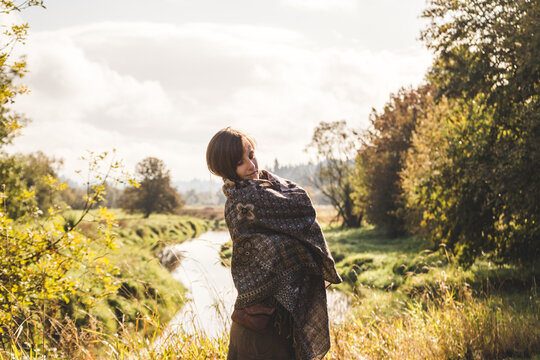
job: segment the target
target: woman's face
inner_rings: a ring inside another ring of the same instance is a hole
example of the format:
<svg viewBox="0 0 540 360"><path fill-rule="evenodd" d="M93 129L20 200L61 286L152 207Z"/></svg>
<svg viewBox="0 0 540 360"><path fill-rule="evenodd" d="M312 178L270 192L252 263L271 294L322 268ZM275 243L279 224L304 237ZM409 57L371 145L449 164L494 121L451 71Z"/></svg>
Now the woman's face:
<svg viewBox="0 0 540 360"><path fill-rule="evenodd" d="M255 180L259 179L258 169L258 165L257 161L255 157L254 150L249 143L244 146L244 151L243 155L241 159L238 163L236 168L236 172L239 177L247 180L251 179L255 179Z"/></svg>

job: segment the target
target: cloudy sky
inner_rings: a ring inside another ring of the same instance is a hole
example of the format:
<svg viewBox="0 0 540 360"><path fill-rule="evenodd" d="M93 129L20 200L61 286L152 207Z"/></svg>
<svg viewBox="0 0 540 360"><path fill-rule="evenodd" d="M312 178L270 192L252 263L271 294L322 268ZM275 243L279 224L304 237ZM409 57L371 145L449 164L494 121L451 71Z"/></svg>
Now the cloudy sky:
<svg viewBox="0 0 540 360"><path fill-rule="evenodd" d="M88 150L103 151L115 148L129 170L144 157L153 156L163 159L171 171L174 180L210 179L205 162L206 145L216 131L227 126L239 128L253 135L257 141L259 164L271 165L276 157L282 165L308 161L309 156L303 150L310 140L314 127L321 121L347 120L351 127L366 129L371 108L381 109L391 93L402 87L421 84L432 57L417 38L424 25L419 15L425 6L425 0L157 0L151 2L136 0L49 0L46 9L27 9L19 16L31 26L28 42L17 51L26 54L30 72L25 81L32 93L18 98L16 107L32 120L9 151L30 152L40 150L65 160L62 175L74 178L73 171L83 165L77 159Z"/></svg>

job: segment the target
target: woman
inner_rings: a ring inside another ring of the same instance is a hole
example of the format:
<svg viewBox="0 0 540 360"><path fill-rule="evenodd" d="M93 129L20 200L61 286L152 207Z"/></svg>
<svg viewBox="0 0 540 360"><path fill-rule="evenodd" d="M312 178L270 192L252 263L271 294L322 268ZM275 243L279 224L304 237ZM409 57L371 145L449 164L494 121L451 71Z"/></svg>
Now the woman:
<svg viewBox="0 0 540 360"><path fill-rule="evenodd" d="M225 206L225 217L233 243L231 270L235 286L238 291L231 329L228 360L265 359L296 359L301 360L322 359L330 348L325 282L334 283L341 282L320 227L316 220L316 214L310 199L304 190L292 182L278 177L264 170L259 170L254 151L255 145L253 139L244 133L229 127L218 132L211 140L207 149L207 163L210 171L224 179L223 190L227 198Z"/></svg>

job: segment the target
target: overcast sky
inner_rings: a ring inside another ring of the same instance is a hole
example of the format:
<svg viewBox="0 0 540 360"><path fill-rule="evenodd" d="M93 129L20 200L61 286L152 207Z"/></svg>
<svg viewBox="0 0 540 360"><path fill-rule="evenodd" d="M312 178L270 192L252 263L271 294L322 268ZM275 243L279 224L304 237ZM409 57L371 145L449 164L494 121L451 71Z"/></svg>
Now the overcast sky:
<svg viewBox="0 0 540 360"><path fill-rule="evenodd" d="M76 159L88 150L103 151L115 148L129 170L144 157L155 156L165 161L174 180L209 179L204 156L207 143L216 131L227 126L239 128L253 135L258 143L257 153L261 167L273 163L275 157L282 165L306 162L310 157L302 150L310 141L314 127L321 121L346 120L353 127L364 130L368 125L371 108L381 109L391 93L402 87L419 85L433 57L417 39L424 22L418 17L425 6L425 0L189 0L156 0L151 2L136 0L51 0L46 3L47 9L27 9L19 16L31 26L28 42L17 50L26 55L30 72L25 81L31 90L30 94L18 98L16 107L32 120L9 151L30 152L40 150L65 160L62 175L75 179L74 170L82 166Z"/></svg>

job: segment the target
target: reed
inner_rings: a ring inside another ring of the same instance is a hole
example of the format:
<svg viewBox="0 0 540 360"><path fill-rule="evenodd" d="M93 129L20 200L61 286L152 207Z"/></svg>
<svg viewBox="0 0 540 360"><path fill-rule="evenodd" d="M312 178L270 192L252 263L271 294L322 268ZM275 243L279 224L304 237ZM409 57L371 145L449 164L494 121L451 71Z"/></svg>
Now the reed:
<svg viewBox="0 0 540 360"><path fill-rule="evenodd" d="M441 281L436 293L427 294L421 299L411 300L403 303L401 312L396 316L387 316L372 308L368 316L357 316L347 323L331 327L332 339L332 349L326 359L476 359L540 358L540 325L538 299L532 294L527 308L519 308L504 302L496 296L489 296L482 298L473 297L471 288L465 285L458 289ZM360 302L356 311L361 312L366 310Z"/></svg>

